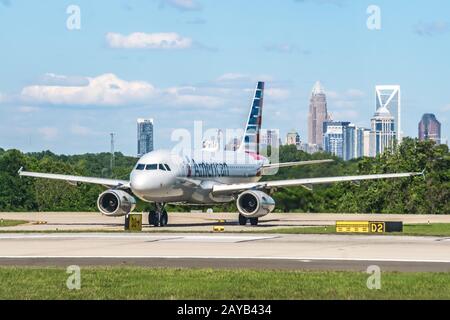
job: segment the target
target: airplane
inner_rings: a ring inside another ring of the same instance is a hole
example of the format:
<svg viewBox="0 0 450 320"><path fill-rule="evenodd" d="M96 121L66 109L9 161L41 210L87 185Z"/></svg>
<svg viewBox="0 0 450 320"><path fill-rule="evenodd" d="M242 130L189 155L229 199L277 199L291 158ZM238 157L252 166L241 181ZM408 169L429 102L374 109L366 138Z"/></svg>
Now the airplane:
<svg viewBox="0 0 450 320"><path fill-rule="evenodd" d="M308 178L286 180L260 181L267 170L293 166L312 165L330 162L334 160L319 160L284 163L270 163L268 159L261 154L260 141L265 82L259 81L255 89L243 137L237 150L216 152L206 151L194 152L192 156L175 154L168 150L156 150L141 156L131 173L129 180L122 180L24 171L22 167L19 171L19 175L29 177L62 180L73 184L86 183L102 185L108 189L99 195L97 202L98 211L107 216L126 216L134 210L136 205L136 197L146 202L154 204L154 209L149 212L148 225L159 227L168 225L168 214L165 208L165 204L176 203L208 205L235 202L239 213L239 225L257 225L260 218L272 212L275 208L275 201L270 195L275 189L301 186L307 188L316 184L411 177L423 174L418 172L379 174L352 176Z"/></svg>

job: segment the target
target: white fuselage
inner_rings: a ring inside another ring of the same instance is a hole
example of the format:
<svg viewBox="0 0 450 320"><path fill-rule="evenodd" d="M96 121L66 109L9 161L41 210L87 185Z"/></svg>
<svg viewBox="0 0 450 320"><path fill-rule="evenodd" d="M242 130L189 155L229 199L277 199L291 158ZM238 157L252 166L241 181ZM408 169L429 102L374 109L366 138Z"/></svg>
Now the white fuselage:
<svg viewBox="0 0 450 320"><path fill-rule="evenodd" d="M260 181L263 165L268 164L268 160L262 156L246 152L232 151L211 152L207 151L198 152L190 156L173 155L170 151L158 150L147 154L140 158L130 176L130 186L133 193L142 200L148 202L185 202L203 204L222 203L234 200L233 196L215 196L211 195L212 186L218 184L228 184Z"/></svg>

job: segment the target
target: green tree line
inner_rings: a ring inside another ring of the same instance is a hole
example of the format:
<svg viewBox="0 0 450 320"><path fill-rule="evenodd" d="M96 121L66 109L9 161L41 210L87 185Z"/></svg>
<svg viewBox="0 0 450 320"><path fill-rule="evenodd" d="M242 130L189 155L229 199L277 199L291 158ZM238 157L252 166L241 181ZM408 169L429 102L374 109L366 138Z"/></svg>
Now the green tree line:
<svg viewBox="0 0 450 320"><path fill-rule="evenodd" d="M348 213L399 213L422 214L450 214L450 159L449 150L446 145L436 145L431 141L420 142L416 139L407 138L397 149L374 158L363 158L350 161L343 161L326 153L318 153L311 155L298 150L293 146L282 146L279 151L280 162L302 161L333 158L333 163L285 168L280 169L277 175L265 176L265 180L293 179L298 178L352 175L399 172L420 172L425 170L425 177L417 177L387 180L363 181L357 184L351 183L341 183L314 186L312 191L302 187L280 188L272 194L277 204L277 212L325 212ZM100 186L85 184L74 186L65 182L19 177L17 171L22 166L31 171L126 179L138 159L115 153L115 165L112 173L110 169L110 153L75 155L57 155L49 151L34 153L23 153L17 150L0 150L0 211L97 211L96 202L98 195L105 189ZM202 209L206 207L178 206L170 206L169 211L188 211L192 209ZM212 207L216 211L228 211L235 210L235 204ZM140 203L138 209L143 210L147 205Z"/></svg>

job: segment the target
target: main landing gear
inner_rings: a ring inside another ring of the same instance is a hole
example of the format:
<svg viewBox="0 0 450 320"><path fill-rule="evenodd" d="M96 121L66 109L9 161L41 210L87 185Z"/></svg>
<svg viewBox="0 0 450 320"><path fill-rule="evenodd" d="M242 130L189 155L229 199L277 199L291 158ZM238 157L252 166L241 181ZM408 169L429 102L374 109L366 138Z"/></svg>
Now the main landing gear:
<svg viewBox="0 0 450 320"><path fill-rule="evenodd" d="M166 210L164 209L165 205L164 203L156 203L155 206L155 210L151 210L149 213L149 225L155 226L158 227L163 227L167 225L168 223L168 215Z"/></svg>
<svg viewBox="0 0 450 320"><path fill-rule="evenodd" d="M242 226L246 225L249 220L251 222L249 223L253 226L257 226L259 221L259 218L248 218L244 216L241 214L239 214L239 225L243 225Z"/></svg>

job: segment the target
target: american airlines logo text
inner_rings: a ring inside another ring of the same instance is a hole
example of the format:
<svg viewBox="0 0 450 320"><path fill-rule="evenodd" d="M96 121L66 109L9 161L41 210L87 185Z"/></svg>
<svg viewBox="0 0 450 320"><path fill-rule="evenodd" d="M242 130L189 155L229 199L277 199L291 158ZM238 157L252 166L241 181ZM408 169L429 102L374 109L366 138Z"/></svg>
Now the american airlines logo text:
<svg viewBox="0 0 450 320"><path fill-rule="evenodd" d="M193 159L190 165L189 163L188 170L188 176L201 177L226 177L230 175L229 168L226 163L201 163L197 164Z"/></svg>

